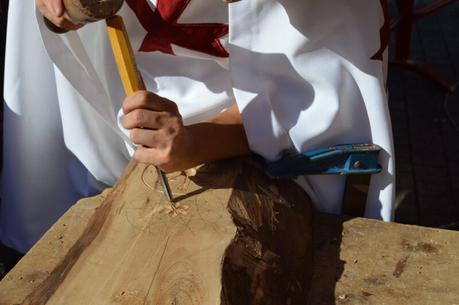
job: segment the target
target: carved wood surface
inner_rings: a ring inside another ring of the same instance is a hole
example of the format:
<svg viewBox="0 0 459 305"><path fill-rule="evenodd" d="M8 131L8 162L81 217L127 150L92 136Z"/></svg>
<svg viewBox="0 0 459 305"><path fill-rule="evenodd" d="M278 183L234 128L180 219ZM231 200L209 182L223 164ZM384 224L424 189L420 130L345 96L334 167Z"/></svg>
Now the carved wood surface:
<svg viewBox="0 0 459 305"><path fill-rule="evenodd" d="M262 175L257 162L252 159L238 159L200 168L193 177L177 174L169 178L177 202L173 205L164 201L154 168L131 164L115 188L98 197L81 201L61 219L5 279L0 286L0 304L98 304L152 304L199 305L213 304L237 305L250 304L304 304L307 298L309 280L312 275L312 211L307 195L293 183L285 181L273 182ZM43 266L36 266L34 275L25 271L43 260ZM87 206L87 213L75 213L76 208L80 210ZM44 249L55 249L56 253L47 253ZM16 289L19 282L23 286Z"/></svg>
<svg viewBox="0 0 459 305"><path fill-rule="evenodd" d="M317 213L314 217L314 271L308 301L296 304L321 305L398 305L402 303L409 305L433 305L456 304L459 299L459 232L390 223L361 218L347 219L339 216ZM22 304L27 297L42 290L43 284L49 281L52 275L84 233L99 208L114 198L120 198L129 190L156 197L155 193L139 181L143 167L130 167L118 186L125 184L129 185L117 195L108 191L99 196L82 200L66 213L47 233L43 238L0 283L0 305ZM152 286L150 295L156 297L165 291L176 291L171 294L162 294L166 304L193 304L191 295L185 297L182 293L199 291L208 296L207 288L202 288L206 281L194 280L193 285L187 280L191 277L187 269L179 266L189 266L193 270L198 269L198 276L208 276L211 261L206 262L204 271L200 266L194 269L194 263L184 263L198 258L199 254L186 256L180 253L175 263L172 256L165 256L170 251L175 253L179 243L172 247L173 237L165 248L164 242L158 246L164 253L162 267L144 270L135 274L127 265L126 260L118 265L111 263L110 257L113 251L118 255L129 257L127 248L107 249L106 253L93 268L85 279L88 286L109 287L103 300L91 299L88 304L163 304L150 299L137 302L140 289L132 289L133 285L144 279L147 284L140 284L139 288L150 285L154 272L158 271ZM234 260L222 260L220 274L230 271L225 280L208 287L223 286L235 293L228 296L239 297L240 303L234 302L228 304L243 304L247 294L262 296L263 288L258 293L250 293L246 280L251 276L261 279L269 279L274 276L259 276L264 269L261 263L258 268L248 268L250 275L240 271L239 265L256 266L246 262L255 262L257 250L262 248L265 266L279 265L269 246L257 247L237 248L238 240L250 240L250 236L264 236L247 228L245 232L236 226L235 233L238 229L243 232L226 249L226 254L217 254ZM188 202L188 213L193 213L192 199L210 192L201 186L212 182L222 195L231 180L231 175L218 179L212 179L215 175L215 167L206 169L194 177L195 182L186 180L183 176L172 177L175 192L181 202ZM67 282L79 263L77 259L66 278L57 280L55 295L61 292L59 285L75 285ZM106 263L110 263L111 279L98 276L96 271ZM152 258L145 258L146 254L140 253L137 261L130 262L134 267L141 264L150 266ZM79 304L80 297L88 299L88 291L76 292L68 304ZM285 276L275 272L280 290L287 281ZM165 210L162 215L173 222L183 223L179 216L168 215ZM222 294L214 293L214 304L225 304L226 299L221 300ZM146 175L146 183L155 183L149 168ZM163 286L165 282L172 283L173 274L182 281L175 281L176 285ZM244 196L249 186L239 187L239 197ZM273 234L271 240L281 239L284 234L279 231L279 235ZM88 256L92 244L82 253L82 257ZM200 211L203 218L209 215L203 207ZM255 304L271 304L256 300L248 298ZM254 287L266 287L264 283L255 283ZM92 243L105 238L99 234ZM296 297L300 299L304 291L297 291ZM278 304L287 304L267 295ZM254 193L252 188L251 193L263 197L263 192ZM271 188L262 182L262 189ZM130 215L141 213L128 210ZM290 255L289 260L300 256ZM184 194L187 188L192 194ZM256 215L247 212L240 215ZM283 219L277 212L279 222ZM275 187L270 190L276 194ZM243 246L252 244L242 242ZM227 163L230 168L235 164ZM128 280L119 282L123 277ZM237 201L230 201L235 206ZM190 245L183 244L184 249Z"/></svg>

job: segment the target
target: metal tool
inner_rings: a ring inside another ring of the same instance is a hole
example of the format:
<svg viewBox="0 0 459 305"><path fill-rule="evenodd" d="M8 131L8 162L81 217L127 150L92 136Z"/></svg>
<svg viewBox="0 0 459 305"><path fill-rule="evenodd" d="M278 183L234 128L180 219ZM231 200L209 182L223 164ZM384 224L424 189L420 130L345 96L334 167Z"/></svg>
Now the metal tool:
<svg viewBox="0 0 459 305"><path fill-rule="evenodd" d="M128 95L140 90L146 90L146 88L141 75L137 68L132 49L122 17L115 15L125 1L121 0L106 0L102 1L96 0L89 1L75 0L63 0L67 16L76 24L84 24L104 19L106 19L107 25L107 29L113 51L125 92ZM173 198L167 178L160 169L156 167L159 179L162 185L166 199L172 203ZM46 26L52 31L58 33L64 33L68 31L58 27L51 23L48 19L44 18Z"/></svg>
<svg viewBox="0 0 459 305"><path fill-rule="evenodd" d="M347 177L346 182L346 188L343 200L343 213L349 215L358 216L362 216L365 208L367 194L371 174L376 174L381 171L381 167L378 163L379 153L381 149L378 145L372 144L344 144L325 148L321 148L295 155L287 154L279 160L271 163L267 163L266 170L267 175L272 178L296 178L302 175L343 175Z"/></svg>
<svg viewBox="0 0 459 305"><path fill-rule="evenodd" d="M301 175L310 175L325 174L340 175L363 174L371 174L378 173L382 170L378 163L378 154L381 149L378 145L370 144L347 144L343 145L338 145L326 148L322 148L295 155L286 155L277 161L267 164L266 173L272 178L295 178Z"/></svg>
<svg viewBox="0 0 459 305"><path fill-rule="evenodd" d="M107 29L115 58L123 85L126 93L128 95L140 90L145 90L146 88L141 75L137 68L133 54L132 48L128 38L127 31L126 31L122 17L117 15L106 19ZM157 167L156 167L159 179L162 185L165 197L168 201L172 202L173 198L166 175Z"/></svg>

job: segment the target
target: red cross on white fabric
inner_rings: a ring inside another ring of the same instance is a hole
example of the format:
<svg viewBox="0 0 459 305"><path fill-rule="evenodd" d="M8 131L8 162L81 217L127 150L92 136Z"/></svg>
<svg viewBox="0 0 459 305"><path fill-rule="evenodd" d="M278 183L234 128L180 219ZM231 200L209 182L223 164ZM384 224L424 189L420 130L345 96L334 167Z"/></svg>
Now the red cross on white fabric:
<svg viewBox="0 0 459 305"><path fill-rule="evenodd" d="M228 34L228 24L220 23L178 23L178 20L188 5L191 0L158 0L155 11L150 7L146 0L127 0L126 2L134 12L145 30L148 32L141 45L139 51L148 52L159 51L169 54L174 54L172 45L176 45L181 47L219 57L228 57L228 53L218 39Z"/></svg>

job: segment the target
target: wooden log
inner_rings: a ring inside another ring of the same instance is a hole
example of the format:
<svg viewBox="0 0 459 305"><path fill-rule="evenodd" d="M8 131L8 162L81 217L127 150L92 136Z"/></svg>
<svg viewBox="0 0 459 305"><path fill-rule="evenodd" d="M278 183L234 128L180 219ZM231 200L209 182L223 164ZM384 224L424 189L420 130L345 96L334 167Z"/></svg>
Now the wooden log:
<svg viewBox="0 0 459 305"><path fill-rule="evenodd" d="M351 219L338 216L317 213L314 223L314 274L307 305L425 305L454 305L459 303L459 232L448 230L384 222L370 219L358 218Z"/></svg>
<svg viewBox="0 0 459 305"><path fill-rule="evenodd" d="M184 305L305 304L312 274L312 208L308 197L297 185L288 181L270 181L262 172L257 160L249 158L232 160L202 167L191 177L177 175L169 177L176 201L174 206L165 201L154 168L131 163L123 177L112 191L90 200L89 206L97 205L96 209L89 209L82 228L75 224L75 236L69 229L69 217L64 217L50 231L0 284L0 304L98 304L153 304ZM65 248L42 267L35 266L35 278L22 270L30 269L32 264L38 264L36 256L33 263L26 258L45 253L44 249L57 241ZM67 234L61 234L63 227L67 229ZM74 208L81 204L89 205L87 199Z"/></svg>
<svg viewBox="0 0 459 305"><path fill-rule="evenodd" d="M360 218L350 219L335 215L316 213L314 217L314 273L307 304L312 305L333 305L337 304L356 305L400 305L433 305L456 304L459 299L459 277L459 232L398 224ZM82 200L66 213L46 234L37 244L0 283L0 305L22 304L26 297L38 289L49 277L86 229L97 208L109 200L112 192L108 191L99 196ZM121 184L137 185L135 191L151 193L144 185L138 183L139 171L130 173ZM136 292L131 290L123 290L130 298L116 298L111 304L139 304L135 299ZM194 184L177 176L172 180L176 192L187 189L187 183ZM94 299L88 304L98 304L100 300ZM96 285L95 279L85 279ZM203 191L197 186L195 194ZM187 196L195 196L183 194L181 201ZM159 273L164 272L164 264L162 268ZM169 304L174 304L173 298Z"/></svg>

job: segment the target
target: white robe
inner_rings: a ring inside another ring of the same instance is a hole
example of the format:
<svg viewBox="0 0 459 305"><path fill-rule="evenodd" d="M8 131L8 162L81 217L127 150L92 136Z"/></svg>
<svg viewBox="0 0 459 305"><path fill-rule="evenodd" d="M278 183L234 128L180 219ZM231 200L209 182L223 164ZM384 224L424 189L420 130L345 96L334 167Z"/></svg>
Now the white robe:
<svg viewBox="0 0 459 305"><path fill-rule="evenodd" d="M384 18L379 0L306 0L244 0L229 5L213 0L191 0L178 20L178 24L211 23L229 23L229 35L220 38L221 46L230 54L228 58L217 57L173 44L170 49L176 56L159 52L134 52L148 89L176 102L186 124L195 123L219 112L236 102L240 109L251 149L269 160L276 160L284 149L300 152L315 148L344 143L375 143L384 148L379 159L384 172L373 176L365 213L367 217L391 220L394 189L394 170L392 136L386 96L383 61L371 59L381 47L380 31ZM119 128L120 109L124 94L102 22L86 26L77 32L60 35L50 33L44 26L40 15L35 16L33 0L26 3L15 1L10 4L6 61L5 104L5 149L0 230L0 238L6 244L23 252L27 251L60 215L80 197L90 195L115 182L128 162L132 147L125 132ZM296 180L310 193L319 211L340 213L344 177L330 176L309 176ZM124 17L133 47L139 51L147 32L129 6L125 4L119 13ZM152 10L158 1L148 2Z"/></svg>

